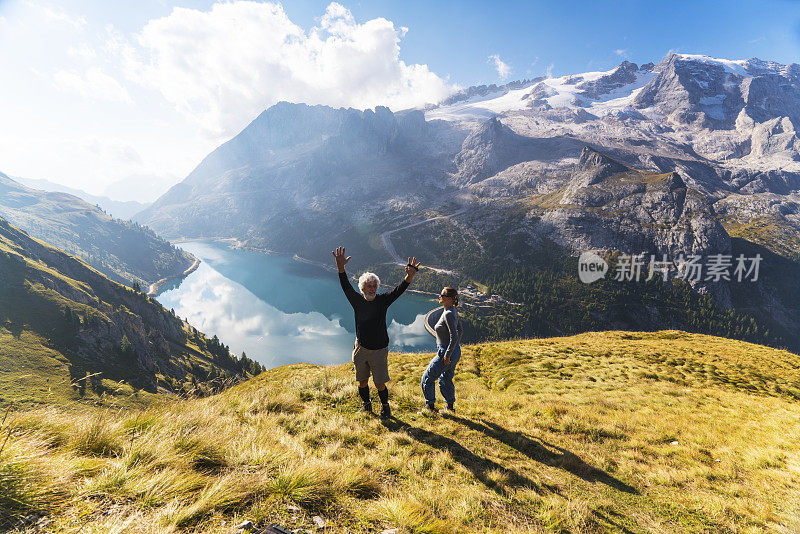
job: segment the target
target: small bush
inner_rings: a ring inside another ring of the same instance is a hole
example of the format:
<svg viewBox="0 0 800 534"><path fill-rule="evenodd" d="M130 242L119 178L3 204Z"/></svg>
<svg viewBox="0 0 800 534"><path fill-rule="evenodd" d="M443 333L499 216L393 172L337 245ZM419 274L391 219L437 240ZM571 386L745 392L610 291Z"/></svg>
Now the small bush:
<svg viewBox="0 0 800 534"><path fill-rule="evenodd" d="M43 515L55 509L67 496L66 490L38 469L34 462L24 456L17 455L9 451L8 446L0 457L0 527L10 524L23 514L32 513Z"/></svg>
<svg viewBox="0 0 800 534"><path fill-rule="evenodd" d="M51 421L49 417L42 413L33 412L28 414L20 414L13 417L8 423L7 428L10 428L14 435L31 435L45 444L50 448L57 448L66 445L69 441L70 430L66 424Z"/></svg>
<svg viewBox="0 0 800 534"><path fill-rule="evenodd" d="M359 498L365 499L374 498L380 494L380 483L376 480L374 475L370 474L367 470L357 467L345 467L336 475L335 482L337 487L340 492L349 494Z"/></svg>
<svg viewBox="0 0 800 534"><path fill-rule="evenodd" d="M123 451L123 447L118 437L109 426L102 412L87 426L79 427L74 437L70 443L70 446L76 453L88 456L97 456L108 457L121 455Z"/></svg>
<svg viewBox="0 0 800 534"><path fill-rule="evenodd" d="M186 458L189 464L193 468L201 471L205 470L214 471L228 467L229 463L224 449L218 445L207 441L198 437L181 437L174 443L174 450Z"/></svg>
<svg viewBox="0 0 800 534"><path fill-rule="evenodd" d="M415 498L394 497L379 500L369 509L373 514L388 523L406 528L415 533L426 534L451 534L453 530L449 524L437 518L429 508Z"/></svg>
<svg viewBox="0 0 800 534"><path fill-rule="evenodd" d="M239 474L231 474L217 479L205 486L189 505L178 509L171 519L178 528L185 528L204 517L216 511L222 511L242 507L250 503L253 497L258 491L259 487L248 477L244 477Z"/></svg>
<svg viewBox="0 0 800 534"><path fill-rule="evenodd" d="M333 500L335 493L334 489L327 480L319 478L311 474L302 472L298 473L285 472L276 476L266 487L269 492L286 500L297 503L307 508L316 510Z"/></svg>

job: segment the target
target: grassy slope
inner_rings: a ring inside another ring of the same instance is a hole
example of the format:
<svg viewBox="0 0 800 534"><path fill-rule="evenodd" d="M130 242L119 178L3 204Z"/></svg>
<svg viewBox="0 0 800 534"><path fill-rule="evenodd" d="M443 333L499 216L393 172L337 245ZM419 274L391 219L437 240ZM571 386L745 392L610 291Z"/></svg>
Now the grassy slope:
<svg viewBox="0 0 800 534"><path fill-rule="evenodd" d="M99 395L91 386L86 388L81 395L78 389L72 386L74 378L70 373L70 367L80 362L72 361L59 350L51 347L49 341L33 331L25 330L12 332L0 326L0 407L5 407L13 402L17 406L30 407L40 405L65 405L78 401L93 404L111 406L138 407L145 406L160 396L141 390L134 390L130 384L123 380L102 379L102 391Z"/></svg>
<svg viewBox="0 0 800 534"><path fill-rule="evenodd" d="M156 362L165 366L164 374L155 373L159 388L177 390L180 386L205 388L208 379L205 375L213 369L219 370L231 362L221 360L196 343L207 343L205 337L173 317L157 302L109 280L82 261L24 234L0 219L0 374L0 408L12 403L27 407L38 404L64 404L79 400L92 404L133 407L148 404L156 395L130 386L142 378L143 371L133 354L124 354L115 348L102 351L96 346L81 347L77 339L88 332L87 318L92 317L110 328L119 314L135 315L125 304L153 315L145 327L156 328L164 324L155 321L164 318L178 324L182 339L169 339L171 351ZM94 380L84 380L85 375L101 372ZM47 261L57 261L61 265L58 269ZM72 320L65 317L68 310L75 316ZM115 347L120 347L120 339L113 339Z"/></svg>
<svg viewBox="0 0 800 534"><path fill-rule="evenodd" d="M800 235L798 227L782 217L765 217L749 220L743 222L731 217L721 221L728 234L733 237L738 237L754 243L760 244L773 252L796 262L800 261Z"/></svg>
<svg viewBox="0 0 800 534"><path fill-rule="evenodd" d="M144 287L164 277L179 275L192 265L195 257L174 247L147 228L109 216L103 210L69 194L41 191L23 186L0 173L0 215L31 235L79 257L113 280L130 286L135 282Z"/></svg>
<svg viewBox="0 0 800 534"><path fill-rule="evenodd" d="M329 532L375 532L394 526L405 532L761 532L800 528L800 416L800 356L738 341L673 331L647 333L603 332L567 337L466 346L457 372L458 414L434 416L420 415L419 379L430 354L391 355L393 420L387 423L358 413L350 366L326 367L295 365L271 370L216 396L200 400L170 402L140 411L121 412L52 409L13 414L6 425L12 436L0 460L0 496L15 513L37 511L50 517L49 530L59 532L230 532L241 519L311 529L313 514L326 517Z"/></svg>

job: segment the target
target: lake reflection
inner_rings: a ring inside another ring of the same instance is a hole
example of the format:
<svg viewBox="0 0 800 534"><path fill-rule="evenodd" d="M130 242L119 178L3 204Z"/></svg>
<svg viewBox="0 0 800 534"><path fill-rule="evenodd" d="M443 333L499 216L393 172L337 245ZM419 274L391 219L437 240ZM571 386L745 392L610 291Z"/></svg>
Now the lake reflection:
<svg viewBox="0 0 800 534"><path fill-rule="evenodd" d="M349 361L354 339L354 324L353 313L343 294L335 273L285 257L230 249L223 245L204 242L190 242L180 246L202 260L198 269L181 282L179 286L164 292L157 298L160 302L210 337L216 334L237 356L243 352L269 368L290 363L340 364ZM434 350L434 340L423 328L424 313L437 305L428 298L406 292L390 308L387 319L392 351ZM400 279L381 286L381 291L389 291Z"/></svg>

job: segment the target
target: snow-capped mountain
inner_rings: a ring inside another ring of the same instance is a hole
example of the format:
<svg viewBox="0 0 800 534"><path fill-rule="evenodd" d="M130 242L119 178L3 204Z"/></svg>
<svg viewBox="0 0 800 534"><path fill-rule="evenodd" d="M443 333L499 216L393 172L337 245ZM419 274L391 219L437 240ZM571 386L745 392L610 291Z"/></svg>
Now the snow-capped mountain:
<svg viewBox="0 0 800 534"><path fill-rule="evenodd" d="M641 69L633 63L626 61L615 69L603 72L592 72L538 80L527 86L514 90L499 90L485 98L474 98L470 100L446 105L441 105L426 111L426 120L440 119L453 121L464 120L478 120L518 110L563 108L575 110L582 108L596 117L620 112L632 107L632 101L642 88L657 75L651 71L653 64L643 65Z"/></svg>
<svg viewBox="0 0 800 534"><path fill-rule="evenodd" d="M657 131L671 125L680 125L673 133L676 142L690 142L700 155L716 160L738 159L745 157L751 161L777 155L772 167L785 168L788 162L800 162L794 125L800 118L800 64L785 65L756 59L734 61L703 56L671 54L658 64L636 65L627 61L610 71L584 73L540 80L515 90L500 90L488 96L436 107L426 111L426 119L454 121L480 120L499 115L522 114L578 124L609 117L639 121L643 129L652 128ZM715 132L695 140L692 134L703 130ZM759 164L771 165L768 160Z"/></svg>
<svg viewBox="0 0 800 534"><path fill-rule="evenodd" d="M365 261L382 262L422 249L428 264L452 269L453 255L430 244L456 239L459 248L487 262L508 261L524 264L541 258L550 243L573 255L586 249L640 254L731 254L744 242L764 247L795 265L800 257L800 145L800 67L755 59L737 61L671 53L656 64L637 65L626 61L611 70L468 89L431 108L393 112L384 107L363 111L282 102L266 110L238 135L210 154L188 177L136 217L169 237L227 237L258 248L291 252L326 261L333 242L351 239ZM760 285L757 309L768 311L782 326L800 331L800 313L783 292ZM741 306L743 301L724 283L696 283L696 290L712 292L723 306ZM403 240L385 247L386 238ZM414 232L397 231L412 224Z"/></svg>

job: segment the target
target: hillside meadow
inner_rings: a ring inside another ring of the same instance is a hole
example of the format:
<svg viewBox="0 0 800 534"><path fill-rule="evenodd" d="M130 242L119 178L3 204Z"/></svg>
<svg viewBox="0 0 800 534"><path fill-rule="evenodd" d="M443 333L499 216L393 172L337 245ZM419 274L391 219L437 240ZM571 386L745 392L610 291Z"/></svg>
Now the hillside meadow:
<svg viewBox="0 0 800 534"><path fill-rule="evenodd" d="M643 333L611 331L564 337L465 345L456 376L456 413L422 414L419 379L432 354L394 354L390 355L392 421L360 414L350 365L327 367L300 364L276 368L209 398L184 400L153 396L143 408L131 403L115 408L64 403L29 409L8 409L0 434L0 527L15 532L161 533L165 532L232 533L246 519L261 527L274 522L296 531L341 533L376 532L392 529L406 533L669 532L798 532L800 522L800 357L793 353L737 341L677 331Z"/></svg>

